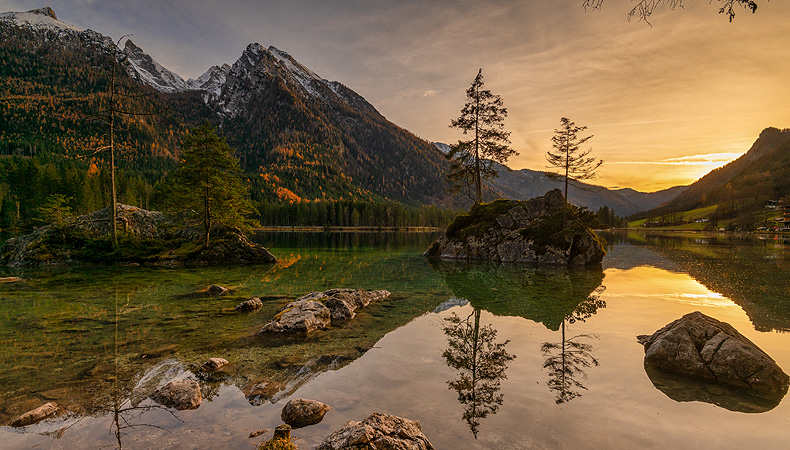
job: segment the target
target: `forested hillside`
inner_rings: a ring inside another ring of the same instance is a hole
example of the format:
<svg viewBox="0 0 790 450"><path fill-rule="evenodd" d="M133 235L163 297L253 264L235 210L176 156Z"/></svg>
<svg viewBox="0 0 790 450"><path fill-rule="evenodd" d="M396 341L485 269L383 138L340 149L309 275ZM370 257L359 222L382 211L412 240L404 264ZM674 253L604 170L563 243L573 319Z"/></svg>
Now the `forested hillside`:
<svg viewBox="0 0 790 450"><path fill-rule="evenodd" d="M691 185L682 193L662 207L636 215L636 218L652 217L714 205L719 205L715 215L715 219L726 219L744 216L745 221L751 213L762 210L768 200L777 200L790 195L790 129L767 128L763 131L747 153L731 163L712 171Z"/></svg>

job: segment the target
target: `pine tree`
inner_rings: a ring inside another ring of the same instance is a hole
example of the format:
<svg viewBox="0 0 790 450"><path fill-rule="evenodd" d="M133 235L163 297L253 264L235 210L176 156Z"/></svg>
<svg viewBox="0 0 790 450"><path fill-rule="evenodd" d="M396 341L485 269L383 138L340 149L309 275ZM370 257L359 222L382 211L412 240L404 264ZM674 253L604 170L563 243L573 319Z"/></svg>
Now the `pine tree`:
<svg viewBox="0 0 790 450"><path fill-rule="evenodd" d="M603 163L602 159L597 161L589 156L591 149L581 150L581 146L594 136L579 137L579 133L587 129L587 126L578 126L564 116L561 120L561 129L555 129L552 139L552 149L547 152L546 158L550 166L559 169L560 173L548 172L544 174L553 179L564 179L564 193L566 208L568 204L568 188L569 180L576 181L594 179L597 175L596 171Z"/></svg>
<svg viewBox="0 0 790 450"><path fill-rule="evenodd" d="M482 69L480 69L472 84L466 91L467 99L459 118L452 121L450 127L462 130L465 135L471 135L470 139L450 146L451 150L447 156L451 161L451 171L448 177L454 192L475 186L475 197L470 196L477 203L482 203L482 180L495 177L497 173L493 166L494 162L504 163L517 152L508 146L510 132L504 131L504 119L507 115L507 111L500 96L492 94L490 90L484 89Z"/></svg>
<svg viewBox="0 0 790 450"><path fill-rule="evenodd" d="M231 155L233 151L222 138L218 137L214 129L209 123L205 122L185 136L181 143L182 159L173 176L173 183L168 186L167 201L171 208L189 214L197 224L202 225L204 232L204 246L209 246L211 230L221 224L229 227L248 228L251 222L247 217L253 210L251 203L247 196L247 190L242 181L238 160Z"/></svg>

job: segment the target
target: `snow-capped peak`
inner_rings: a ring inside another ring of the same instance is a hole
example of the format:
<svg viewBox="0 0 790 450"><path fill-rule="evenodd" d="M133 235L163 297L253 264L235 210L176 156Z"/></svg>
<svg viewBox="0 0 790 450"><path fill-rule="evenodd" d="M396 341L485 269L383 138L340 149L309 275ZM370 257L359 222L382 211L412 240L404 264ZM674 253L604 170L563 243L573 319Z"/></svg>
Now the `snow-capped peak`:
<svg viewBox="0 0 790 450"><path fill-rule="evenodd" d="M313 79L319 81L325 81L311 70L299 63L287 53L278 49L271 45L267 50L275 57L293 74L302 79Z"/></svg>
<svg viewBox="0 0 790 450"><path fill-rule="evenodd" d="M78 28L57 19L57 17L53 9L49 7L36 9L25 12L10 12L0 13L0 22L4 22L11 23L19 27L41 30L62 31L66 30L78 32L83 31Z"/></svg>
<svg viewBox="0 0 790 450"><path fill-rule="evenodd" d="M181 92L189 89L188 83L178 75L172 72L161 65L139 47L134 44L131 40L127 40L125 44L124 52L130 67L130 75L134 78L143 83L149 85L162 92Z"/></svg>
<svg viewBox="0 0 790 450"><path fill-rule="evenodd" d="M194 90L204 90L216 96L220 94L221 88L225 83L229 72L231 71L231 66L227 64L223 64L222 66L212 66L208 71L201 75L196 79L188 79L187 84L188 88Z"/></svg>

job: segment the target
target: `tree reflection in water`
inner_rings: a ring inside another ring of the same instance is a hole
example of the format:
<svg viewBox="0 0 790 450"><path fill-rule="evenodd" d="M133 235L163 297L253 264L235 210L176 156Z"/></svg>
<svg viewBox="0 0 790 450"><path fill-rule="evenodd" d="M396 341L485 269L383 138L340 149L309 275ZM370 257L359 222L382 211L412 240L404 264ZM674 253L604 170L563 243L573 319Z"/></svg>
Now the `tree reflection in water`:
<svg viewBox="0 0 790 450"><path fill-rule="evenodd" d="M606 306L605 301L599 297L606 288L600 285L584 301L580 302L575 310L563 319L561 326L561 342L544 342L541 347L541 351L546 358L542 367L548 370L549 376L548 384L549 389L556 392L556 403L561 404L582 396L581 391L586 389L581 380L587 377L585 369L599 364L598 360L593 356L594 347L590 344L582 341L589 339L597 339L597 335L589 334L581 334L566 338L566 321L569 325L579 321L583 321L595 314L597 310Z"/></svg>
<svg viewBox="0 0 790 450"><path fill-rule="evenodd" d="M481 420L491 414L496 414L503 401L503 394L499 393L501 381L506 379L507 364L516 357L508 353L505 348L509 341L495 342L497 331L490 325L480 326L481 309L475 309L465 320L454 314L445 320L443 329L448 339L448 348L442 353L447 365L452 368L458 370L458 377L448 382L449 387L457 391L459 402L466 406L463 415L476 439Z"/></svg>

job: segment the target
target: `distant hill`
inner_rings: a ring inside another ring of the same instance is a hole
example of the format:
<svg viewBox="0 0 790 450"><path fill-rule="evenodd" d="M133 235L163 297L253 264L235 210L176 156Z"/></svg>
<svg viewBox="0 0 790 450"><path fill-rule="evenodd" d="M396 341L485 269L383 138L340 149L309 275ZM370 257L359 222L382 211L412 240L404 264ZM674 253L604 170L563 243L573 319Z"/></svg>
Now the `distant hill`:
<svg viewBox="0 0 790 450"><path fill-rule="evenodd" d="M768 199L779 199L790 194L790 129L780 129L771 127L763 130L748 152L739 158L720 168L714 170L692 184L684 191L664 205L642 214L643 217L654 216L719 204L726 208L731 206L730 216L736 216L740 211L745 212L762 208Z"/></svg>
<svg viewBox="0 0 790 450"><path fill-rule="evenodd" d="M685 190L686 186L679 186L651 193L640 192L632 189L625 189L611 190L601 186L583 183L574 183L569 186L568 196L571 203L595 211L604 206L614 210L616 214L625 217L641 211L649 210L663 204L667 201ZM502 164L493 163L499 176L486 182L492 191L506 198L523 200L543 195L547 192L556 188L563 189L564 183L560 180L553 180L541 172L528 169L512 170ZM449 145L442 143L433 143L439 150L446 154L449 150Z"/></svg>

